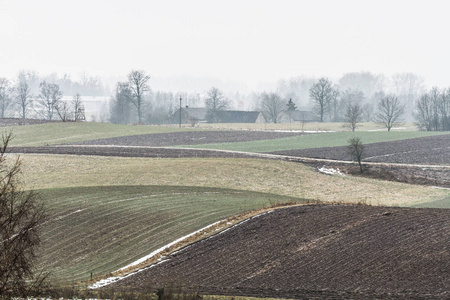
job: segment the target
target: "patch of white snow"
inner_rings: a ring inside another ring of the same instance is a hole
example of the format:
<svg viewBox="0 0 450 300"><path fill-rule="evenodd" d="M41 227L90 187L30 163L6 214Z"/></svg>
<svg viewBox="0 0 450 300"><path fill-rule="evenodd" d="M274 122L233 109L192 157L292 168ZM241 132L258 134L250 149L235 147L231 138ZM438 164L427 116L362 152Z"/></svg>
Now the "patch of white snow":
<svg viewBox="0 0 450 300"><path fill-rule="evenodd" d="M339 168L335 169L330 167L330 169L324 166L320 168L319 167L318 171L325 174L330 175L338 175L343 176L345 175L341 172L340 172Z"/></svg>

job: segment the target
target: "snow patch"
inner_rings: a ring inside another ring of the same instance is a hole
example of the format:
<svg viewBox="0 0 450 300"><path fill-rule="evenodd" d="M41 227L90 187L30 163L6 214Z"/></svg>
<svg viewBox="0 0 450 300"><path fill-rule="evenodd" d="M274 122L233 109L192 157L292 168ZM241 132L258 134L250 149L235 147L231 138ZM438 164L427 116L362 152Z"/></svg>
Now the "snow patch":
<svg viewBox="0 0 450 300"><path fill-rule="evenodd" d="M194 235L218 224L226 220L222 220L211 224L190 234L180 238L154 251L148 255L116 271L117 272L139 264L143 262L175 244ZM103 287L116 282L140 272L152 268L157 265L166 261L167 259L162 258L158 259L158 263L152 265L141 269L131 273L124 276L120 276L110 277L98 281L87 287L90 289L95 289ZM271 210L264 213L259 214L236 224L226 229L218 234L222 234L235 226L238 226L254 218L267 214L271 213L275 210ZM227 222L228 225L233 223ZM179 251L173 252L175 253Z"/></svg>
<svg viewBox="0 0 450 300"><path fill-rule="evenodd" d="M345 175L341 172L340 172L339 168L335 169L330 167L330 169L324 166L320 168L319 167L318 171L325 174L330 175L338 175L343 176Z"/></svg>

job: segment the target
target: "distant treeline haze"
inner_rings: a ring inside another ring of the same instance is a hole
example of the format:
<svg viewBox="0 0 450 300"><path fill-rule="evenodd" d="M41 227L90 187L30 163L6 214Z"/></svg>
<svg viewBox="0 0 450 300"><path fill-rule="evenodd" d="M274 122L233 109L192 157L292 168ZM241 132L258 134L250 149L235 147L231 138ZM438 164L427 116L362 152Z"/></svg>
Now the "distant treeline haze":
<svg viewBox="0 0 450 300"><path fill-rule="evenodd" d="M207 108L207 122L219 122L217 112L221 110L252 110L262 112L266 122L292 122L292 116L295 111L305 111L314 113L318 122L346 122L353 131L359 122L370 121L378 122L388 129L403 121L414 121L421 130L445 131L450 130L450 88L440 88L436 87L426 90L424 79L419 75L412 73L399 73L389 77L382 74L376 75L369 72L359 72L347 73L337 80L304 76L280 80L275 89L264 91L245 93L238 91L224 91L217 87L212 87L208 90L195 92L163 91L152 90L152 78L144 70L131 70L124 81L118 82L112 87L105 87L100 78L84 75L77 81L71 79L69 75L58 76L57 74L42 76L35 72L20 71L16 78L8 79L0 76L0 117L29 118L70 121L78 120L80 109L83 105L83 99L103 96L99 115L93 116L90 120L126 124L152 124L176 123L174 116L180 107Z"/></svg>

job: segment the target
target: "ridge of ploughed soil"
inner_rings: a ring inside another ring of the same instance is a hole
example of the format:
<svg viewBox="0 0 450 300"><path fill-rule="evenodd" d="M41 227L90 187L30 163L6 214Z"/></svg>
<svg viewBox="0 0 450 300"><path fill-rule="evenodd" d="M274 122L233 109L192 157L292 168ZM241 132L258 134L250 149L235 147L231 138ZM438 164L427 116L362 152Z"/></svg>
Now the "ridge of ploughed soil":
<svg viewBox="0 0 450 300"><path fill-rule="evenodd" d="M216 131L209 130L207 131L192 131L182 132L162 133L138 135L128 136L87 141L77 144L82 145L106 145L131 146L167 147L168 146L187 145L236 142L241 142L262 140L275 139L302 135L306 133L298 132L283 132L236 130Z"/></svg>
<svg viewBox="0 0 450 300"><path fill-rule="evenodd" d="M109 288L124 290L142 291L149 287L158 288L169 285L181 286L186 289L195 289L201 293L221 295L321 299L403 299L407 298L430 299L448 299L450 292L450 209L422 209L334 205L308 205L277 210L248 220L208 239L193 244L167 257L165 261L112 284Z"/></svg>
<svg viewBox="0 0 450 300"><path fill-rule="evenodd" d="M409 164L423 164L450 165L450 135L441 135L394 141L374 143L364 145L365 154L363 160L367 162L375 162ZM339 160L344 160L351 161L352 159L349 153L347 145L338 147L330 147L271 152L273 154L285 155L289 156Z"/></svg>

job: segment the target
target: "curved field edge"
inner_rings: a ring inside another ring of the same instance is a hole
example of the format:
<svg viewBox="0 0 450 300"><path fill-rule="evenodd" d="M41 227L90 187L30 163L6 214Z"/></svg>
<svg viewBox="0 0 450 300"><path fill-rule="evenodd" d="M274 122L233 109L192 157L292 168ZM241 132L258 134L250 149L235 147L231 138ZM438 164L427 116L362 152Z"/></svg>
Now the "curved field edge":
<svg viewBox="0 0 450 300"><path fill-rule="evenodd" d="M421 208L445 208L450 209L450 196L447 197L442 199L441 199L433 201L412 205L412 207Z"/></svg>
<svg viewBox="0 0 450 300"><path fill-rule="evenodd" d="M344 146L348 145L348 140L353 137L357 137L361 138L364 144L394 141L439 135L446 135L450 133L444 132L330 132L328 133L321 133L304 135L277 139L234 143L221 143L209 144L189 145L175 146L182 148L196 148L205 149L228 150L248 152L270 152L291 150L330 147Z"/></svg>
<svg viewBox="0 0 450 300"><path fill-rule="evenodd" d="M57 123L50 123L21 126L14 126L2 128L2 133L9 132L13 132L14 138L11 142L10 146L41 146L72 143L105 138L134 135L159 133L163 133L193 130L192 128L181 128L165 126L149 125L124 125L104 123L72 122L59 122Z"/></svg>
<svg viewBox="0 0 450 300"><path fill-rule="evenodd" d="M371 294L390 295L403 295L402 299L423 298L427 295L447 298L450 279L447 275L450 265L447 248L449 240L448 230L450 210L375 207L352 205L307 205L275 210L271 213L250 220L208 240L197 243L169 257L165 262L123 280L112 286L116 290L121 288L137 290L146 286L159 287L175 278L180 286L202 288L201 292L210 293L221 291L231 295L245 295L272 296L291 297L300 299L299 295L308 291L364 292L367 296L355 297L362 300ZM373 297L381 300L385 297Z"/></svg>
<svg viewBox="0 0 450 300"><path fill-rule="evenodd" d="M28 188L35 189L89 186L138 185L165 185L227 188L275 194L325 202L364 203L374 205L400 205L405 206L442 199L450 195L448 190L433 189L428 187L360 177L344 176L332 176L320 173L312 167L295 162L255 159L225 158L176 158L170 159L109 157L65 155L39 155L25 154L21 155L23 162L23 179Z"/></svg>
<svg viewBox="0 0 450 300"><path fill-rule="evenodd" d="M50 271L52 280L62 283L89 280L91 272L96 276L106 274L119 269L143 257L169 243L215 222L246 212L284 203L306 203L305 199L270 194L229 189L177 186L95 186L39 190L39 192L49 212L49 220L42 228L42 244L39 254L39 267Z"/></svg>

